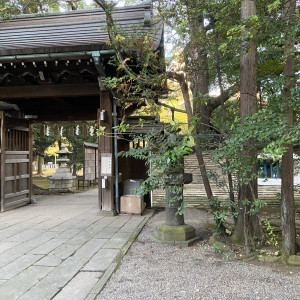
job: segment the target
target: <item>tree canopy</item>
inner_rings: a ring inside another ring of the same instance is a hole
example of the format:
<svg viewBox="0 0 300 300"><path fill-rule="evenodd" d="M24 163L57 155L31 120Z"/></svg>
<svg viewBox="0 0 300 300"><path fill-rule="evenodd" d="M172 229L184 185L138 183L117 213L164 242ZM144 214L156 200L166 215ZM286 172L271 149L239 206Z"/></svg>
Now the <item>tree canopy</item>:
<svg viewBox="0 0 300 300"><path fill-rule="evenodd" d="M108 84L132 83L141 101L151 104L154 94L148 91L157 90L158 85L165 86L167 79L176 81L180 86L188 118L189 131L194 136L195 148L201 173L208 199L214 199L203 158L204 144L199 140L198 135L216 130L225 136L225 142L216 153L216 158L223 166L224 172L228 173L228 182L232 181L231 173L235 173L238 179L235 185L239 190L237 203L233 204L238 219L236 230L241 230L241 236L245 240L248 250L254 245L253 237L259 232L253 228L258 225L257 216L259 210L264 204L257 201L257 154L269 157L286 155L287 151L299 137L300 129L298 112L300 107L298 83L296 78L299 74L299 44L295 44L299 35L299 7L295 1L264 0L257 3L253 0L242 1L238 0L204 1L197 0L179 1L153 1L156 11L166 24L167 56L171 64L167 66L167 72L163 73L155 62L155 56L148 48L151 44L150 37L131 40L122 36L122 32L114 22L111 13L116 3L103 0L95 0L106 12L110 43L117 53L115 62L123 72L118 82L109 80ZM182 55L181 70L177 63L174 69L172 63L178 52ZM137 71L130 68L129 63L133 58L140 63L141 68ZM287 73L287 62L292 60L294 64ZM139 49L131 54L120 49ZM292 112L295 122L286 116ZM219 96L213 96L215 90L219 90ZM293 181L291 173L286 181ZM289 203L293 202L293 196L289 196ZM162 94L162 100L167 98ZM282 163L284 168L288 163ZM285 237L290 233L284 232ZM215 125L210 123L215 120Z"/></svg>

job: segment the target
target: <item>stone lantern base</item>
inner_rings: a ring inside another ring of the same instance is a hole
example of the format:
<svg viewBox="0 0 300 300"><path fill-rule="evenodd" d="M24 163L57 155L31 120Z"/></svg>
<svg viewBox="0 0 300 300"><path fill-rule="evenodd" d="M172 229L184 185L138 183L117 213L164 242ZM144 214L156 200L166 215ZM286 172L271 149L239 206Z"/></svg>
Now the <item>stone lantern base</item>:
<svg viewBox="0 0 300 300"><path fill-rule="evenodd" d="M64 168L60 168L56 171L56 173L51 177L50 178L50 185L49 189L53 191L60 192L76 192L76 176L72 176L72 175L67 167L65 171Z"/></svg>
<svg viewBox="0 0 300 300"><path fill-rule="evenodd" d="M187 247L199 241L200 237L195 236L195 228L189 225L184 224L184 225L171 226L169 225L163 224L157 227L157 228L154 236L152 236L153 240L159 243L163 244L178 245Z"/></svg>
<svg viewBox="0 0 300 300"><path fill-rule="evenodd" d="M66 146L63 144L61 144L61 150L57 151L56 154L59 154L59 159L58 157L57 161L60 165L55 174L54 173L52 177L50 177L50 185L49 189L53 191L60 192L76 192L76 176L73 176L71 172L69 167L67 167L67 162L69 162L67 155L73 153L67 150L66 151Z"/></svg>
<svg viewBox="0 0 300 300"><path fill-rule="evenodd" d="M75 179L50 179L50 185L49 189L53 191L62 192L76 192L76 186Z"/></svg>
<svg viewBox="0 0 300 300"><path fill-rule="evenodd" d="M165 192L166 194L165 201L166 211L166 215L165 224L158 226L152 240L162 244L178 245L187 247L200 240L200 237L195 236L195 228L191 226L184 223L184 217L182 214L178 214L178 209L181 205L183 200L182 189L178 192L175 190L169 187L175 186L179 186L185 184L192 182L192 174L188 173L183 173L183 168L181 173L170 174L167 176L165 176L165 180L168 185ZM174 201L170 201L173 199L178 199Z"/></svg>

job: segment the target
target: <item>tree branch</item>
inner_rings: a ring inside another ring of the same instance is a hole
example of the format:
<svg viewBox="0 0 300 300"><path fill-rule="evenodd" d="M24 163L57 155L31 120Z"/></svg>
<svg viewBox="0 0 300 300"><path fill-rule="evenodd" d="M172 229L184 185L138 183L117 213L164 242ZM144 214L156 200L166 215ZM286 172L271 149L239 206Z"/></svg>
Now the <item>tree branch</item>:
<svg viewBox="0 0 300 300"><path fill-rule="evenodd" d="M137 103L131 105L124 110L124 115L127 116L131 115L132 114L138 109L142 107L147 105L146 101L141 102Z"/></svg>
<svg viewBox="0 0 300 300"><path fill-rule="evenodd" d="M223 91L224 92L220 95L216 97L210 97L207 103L207 106L210 108L208 109L214 110L218 107L220 106L228 100L232 94L239 92L238 85L236 84L234 85Z"/></svg>
<svg viewBox="0 0 300 300"><path fill-rule="evenodd" d="M177 112L186 113L186 110L179 109L174 107L158 101L155 102L155 103L160 106L162 106L170 109Z"/></svg>
<svg viewBox="0 0 300 300"><path fill-rule="evenodd" d="M124 62L124 60L121 54L121 50L122 48L116 38L117 35L114 21L112 15L113 10L116 4L113 2L108 4L106 0L93 0L104 10L106 17L107 29L111 45L119 62L122 66L124 70L131 78L138 79L138 77Z"/></svg>
<svg viewBox="0 0 300 300"><path fill-rule="evenodd" d="M178 81L176 82L181 83L185 82L185 77L183 73L171 72L167 72L166 75L167 78L173 80Z"/></svg>

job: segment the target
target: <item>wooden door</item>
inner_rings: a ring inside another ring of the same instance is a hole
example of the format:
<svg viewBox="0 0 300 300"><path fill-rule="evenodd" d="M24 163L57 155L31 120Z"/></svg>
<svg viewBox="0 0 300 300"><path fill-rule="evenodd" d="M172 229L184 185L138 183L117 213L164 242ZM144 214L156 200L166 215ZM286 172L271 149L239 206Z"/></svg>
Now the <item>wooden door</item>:
<svg viewBox="0 0 300 300"><path fill-rule="evenodd" d="M31 200L31 155L32 150L31 139L30 126L27 120L8 118L3 111L1 117L1 210L2 212L16 207L28 204Z"/></svg>

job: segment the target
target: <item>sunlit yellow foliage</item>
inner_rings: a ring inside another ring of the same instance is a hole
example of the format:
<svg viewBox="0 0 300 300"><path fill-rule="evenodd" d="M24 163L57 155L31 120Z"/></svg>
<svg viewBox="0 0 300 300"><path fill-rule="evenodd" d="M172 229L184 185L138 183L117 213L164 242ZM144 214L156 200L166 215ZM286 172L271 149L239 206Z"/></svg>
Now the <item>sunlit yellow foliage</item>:
<svg viewBox="0 0 300 300"><path fill-rule="evenodd" d="M143 116L157 115L157 113L160 117L160 121L165 123L169 123L172 119L172 113L171 109L151 103L151 104L135 111L134 115L138 116L145 115ZM168 80L168 87L171 91L169 94L167 99L160 99L159 101L164 103L172 107L180 109L185 110L185 107L183 97L181 93L179 85L177 83ZM186 113L176 112L175 111L174 116L177 122L175 123L180 123L181 134L187 133L188 127L187 122L188 124Z"/></svg>
<svg viewBox="0 0 300 300"><path fill-rule="evenodd" d="M56 141L52 146L48 147L46 151L44 152L49 156L54 156L56 152L60 150L59 148L58 141ZM62 143L64 143L66 146L66 150L68 150L68 140L67 142L66 138L62 137L61 139Z"/></svg>
<svg viewBox="0 0 300 300"><path fill-rule="evenodd" d="M45 152L48 156L54 156L55 152L59 151L59 148L57 140L54 144L55 145L53 145L49 147L48 148Z"/></svg>
<svg viewBox="0 0 300 300"><path fill-rule="evenodd" d="M180 89L179 84L176 83L172 81L168 81L168 86L172 91L169 95L168 101L163 101L170 106L172 106L179 109L185 110L185 107L183 98ZM181 128L181 133L186 133L188 128L187 123L187 117L186 113L176 112L175 111L174 116L174 117L177 121L177 122L183 124L179 127ZM160 118L162 122L169 123L172 119L172 113L170 109L162 107L161 110L160 114Z"/></svg>

